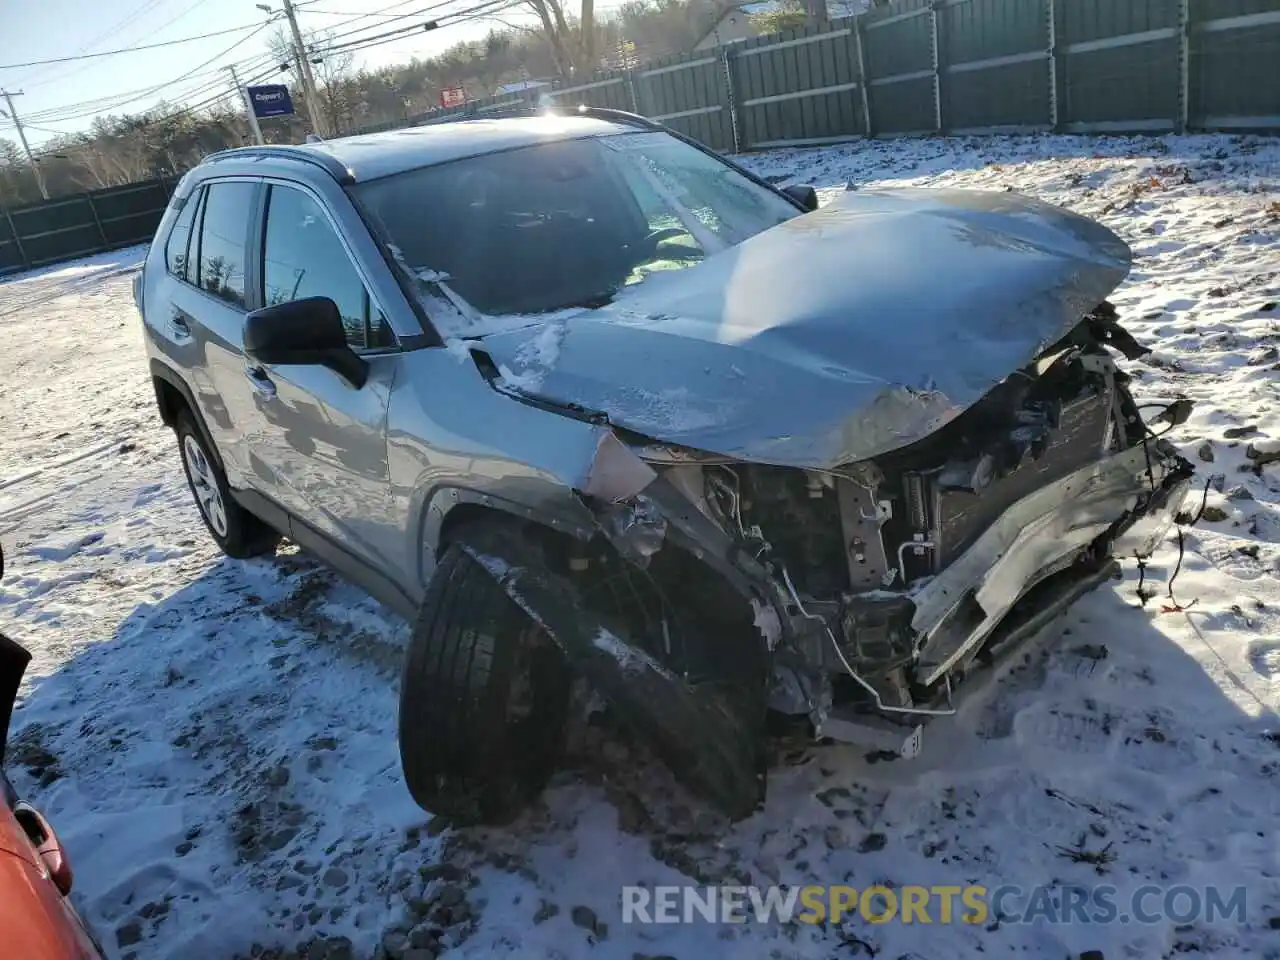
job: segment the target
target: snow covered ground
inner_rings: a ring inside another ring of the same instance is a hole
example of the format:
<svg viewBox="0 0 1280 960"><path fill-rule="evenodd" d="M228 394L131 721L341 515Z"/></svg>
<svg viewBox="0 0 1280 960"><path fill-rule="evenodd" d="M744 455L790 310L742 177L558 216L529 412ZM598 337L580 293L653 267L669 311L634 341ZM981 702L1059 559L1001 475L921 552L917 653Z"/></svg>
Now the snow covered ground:
<svg viewBox="0 0 1280 960"><path fill-rule="evenodd" d="M911 763L872 763L852 749L778 748L765 811L729 828L707 814L639 751L599 731L577 730L571 766L521 822L503 830L451 830L415 809L400 779L395 743L396 675L408 625L291 549L273 560L233 562L216 554L189 499L172 438L156 417L129 286L137 248L0 282L0 534L9 564L0 592L0 625L35 652L8 763L16 784L46 810L68 844L78 876L76 899L114 956L144 958L459 956L748 958L1070 956L1092 948L1108 957L1278 956L1280 759L1280 465L1252 469L1248 447L1280 439L1280 143L1229 137L1102 139L1032 137L877 142L757 155L746 162L764 175L836 191L849 181L1015 189L1103 219L1134 246L1136 269L1114 299L1129 329L1156 353L1130 365L1142 399L1195 398L1195 415L1171 436L1214 482L1204 521L1190 531L1172 602L1166 587L1178 552L1166 546L1146 571L1152 601L1138 605L1135 570L1076 606L1030 655L983 688L956 718L928 728L923 756ZM621 885L741 882L761 884L1114 884L1122 894L1146 883L1248 888L1246 924L950 925L622 925Z"/></svg>

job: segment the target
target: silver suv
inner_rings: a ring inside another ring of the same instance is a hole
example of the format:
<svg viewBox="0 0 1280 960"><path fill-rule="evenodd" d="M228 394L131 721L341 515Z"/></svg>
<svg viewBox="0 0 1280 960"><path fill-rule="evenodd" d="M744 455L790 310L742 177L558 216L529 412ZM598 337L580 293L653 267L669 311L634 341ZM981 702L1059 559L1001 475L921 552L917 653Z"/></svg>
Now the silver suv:
<svg viewBox="0 0 1280 960"><path fill-rule="evenodd" d="M579 114L462 121L296 147L251 147L212 155L182 180L135 285L160 412L176 432L191 490L213 539L233 558L270 552L285 534L415 622L400 692L400 748L407 785L423 807L459 820L504 820L518 812L554 768L574 690L595 690L694 789L736 818L763 799L766 717L790 718L815 735L911 757L929 718L954 712L958 685L1114 573L1115 557L1148 555L1169 529L1187 494L1192 467L1145 424L1111 353L1143 354L1105 299L1129 271L1129 248L1099 224L1014 194L897 190L848 191L819 210L812 188L777 188L670 130L629 114L584 109ZM1179 401L1151 419L1178 424L1189 410Z"/></svg>

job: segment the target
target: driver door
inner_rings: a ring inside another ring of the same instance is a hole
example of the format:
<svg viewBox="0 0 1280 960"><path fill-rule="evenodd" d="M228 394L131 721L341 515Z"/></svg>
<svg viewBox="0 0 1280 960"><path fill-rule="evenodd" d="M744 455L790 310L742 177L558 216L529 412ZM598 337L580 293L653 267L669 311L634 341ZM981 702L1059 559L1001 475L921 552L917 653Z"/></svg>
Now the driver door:
<svg viewBox="0 0 1280 960"><path fill-rule="evenodd" d="M260 250L263 306L316 296L328 297L339 306L349 345L369 362L368 381L358 388L327 366L293 364L259 365L246 358L245 375L252 385L260 418L247 444L250 467L263 486L290 515L295 540L305 541L308 532L318 533L343 552L385 571L389 567L385 549L390 497L386 428L389 393L399 359L394 337L321 199L297 184L268 183Z"/></svg>

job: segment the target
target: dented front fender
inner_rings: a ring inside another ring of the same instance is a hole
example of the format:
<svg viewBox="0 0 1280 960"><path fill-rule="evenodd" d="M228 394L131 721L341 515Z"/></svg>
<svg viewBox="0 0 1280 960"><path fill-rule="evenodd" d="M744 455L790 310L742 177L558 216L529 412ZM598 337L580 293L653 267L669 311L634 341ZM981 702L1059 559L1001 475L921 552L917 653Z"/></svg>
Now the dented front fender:
<svg viewBox="0 0 1280 960"><path fill-rule="evenodd" d="M460 545L491 574L507 595L552 637L570 666L611 703L627 726L649 743L680 780L734 820L752 813L763 800L765 783L763 690L732 689L690 684L632 641L624 628L585 606L573 580L551 571L541 548L499 529L469 531Z"/></svg>

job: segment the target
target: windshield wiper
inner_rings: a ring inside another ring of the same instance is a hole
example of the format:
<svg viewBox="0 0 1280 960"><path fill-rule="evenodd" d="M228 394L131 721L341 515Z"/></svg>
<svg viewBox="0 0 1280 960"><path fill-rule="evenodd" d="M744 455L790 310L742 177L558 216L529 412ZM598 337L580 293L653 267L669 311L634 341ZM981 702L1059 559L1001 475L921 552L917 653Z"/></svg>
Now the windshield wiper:
<svg viewBox="0 0 1280 960"><path fill-rule="evenodd" d="M547 308L539 312L546 313L575 308L597 309L612 303L616 295L616 291L607 293L596 294Z"/></svg>

